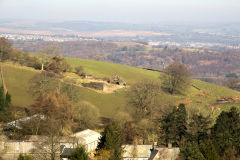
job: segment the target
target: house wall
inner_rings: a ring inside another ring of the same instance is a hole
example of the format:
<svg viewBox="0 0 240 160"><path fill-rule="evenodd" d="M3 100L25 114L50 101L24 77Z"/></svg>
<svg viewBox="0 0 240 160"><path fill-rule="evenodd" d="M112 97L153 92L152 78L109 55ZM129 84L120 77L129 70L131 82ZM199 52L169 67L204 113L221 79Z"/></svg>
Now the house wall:
<svg viewBox="0 0 240 160"><path fill-rule="evenodd" d="M20 142L16 142L6 141L8 142L4 142L2 143L3 153L4 151L3 158L5 160L5 159L8 160L13 160L17 159L20 153L31 154L33 149L34 149L34 145L33 142L26 142L22 141Z"/></svg>
<svg viewBox="0 0 240 160"><path fill-rule="evenodd" d="M82 131L75 134L69 139L64 139L64 136L63 138L59 144L59 149L58 153L62 153L63 148L75 148L78 146L76 145L81 145L85 146L87 152L91 152L95 150L97 147L99 139L101 135L99 133L89 130L84 130L86 131ZM6 160L17 160L18 157L20 153L25 154L34 154L34 151L33 151L36 147L35 148L36 141L40 141L40 140L37 136L37 138L26 141L11 141L5 140L7 141L0 142L0 151L4 151L4 154L3 159Z"/></svg>
<svg viewBox="0 0 240 160"><path fill-rule="evenodd" d="M30 154L28 155L34 154L33 151L35 147L34 144L36 142L31 142L21 141L17 142L13 141L14 142L8 141L0 143L0 149L4 151L3 160L17 160L18 156L22 153L23 154ZM95 140L90 143L86 144L86 143L82 141L82 142L78 144L83 145L84 145L86 149L87 152L91 152L95 150L97 148L98 140ZM58 144L61 146L61 145L65 147L66 148L74 148L77 146L72 143L62 143ZM59 153L61 148L62 147L59 147Z"/></svg>
<svg viewBox="0 0 240 160"><path fill-rule="evenodd" d="M98 143L98 141L93 141L95 142L92 142L88 144L85 145L86 150L87 152L91 152L95 150L96 150Z"/></svg>
<svg viewBox="0 0 240 160"><path fill-rule="evenodd" d="M180 149L178 148L170 148L172 149L166 148L157 148L158 152L157 155L152 159L155 160L160 160L158 159L163 160L176 160L180 152Z"/></svg>

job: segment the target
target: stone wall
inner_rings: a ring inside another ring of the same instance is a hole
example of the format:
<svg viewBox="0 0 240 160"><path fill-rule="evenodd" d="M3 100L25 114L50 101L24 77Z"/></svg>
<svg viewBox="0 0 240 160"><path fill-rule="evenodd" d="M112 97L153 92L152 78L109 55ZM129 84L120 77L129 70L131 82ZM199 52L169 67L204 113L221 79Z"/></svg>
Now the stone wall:
<svg viewBox="0 0 240 160"><path fill-rule="evenodd" d="M93 88L94 89L103 91L104 90L105 84L104 83L96 82L91 82L89 83L82 83L83 88L84 87Z"/></svg>

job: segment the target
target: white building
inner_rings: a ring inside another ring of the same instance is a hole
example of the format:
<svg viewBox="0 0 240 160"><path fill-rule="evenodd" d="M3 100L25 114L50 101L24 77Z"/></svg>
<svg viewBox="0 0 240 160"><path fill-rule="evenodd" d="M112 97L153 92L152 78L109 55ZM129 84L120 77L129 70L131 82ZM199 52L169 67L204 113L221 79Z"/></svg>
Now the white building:
<svg viewBox="0 0 240 160"><path fill-rule="evenodd" d="M85 147L87 152L91 152L95 150L97 147L98 142L100 137L101 137L100 133L94 131L89 129L86 130L82 131L81 131L66 137L61 137L58 142L58 146L55 148L58 148L58 153L63 160L66 156L66 158L70 156L72 151L78 146L83 146ZM46 141L47 137L41 136L29 136L31 137L27 140L18 140L20 141L14 140L4 140L4 141L0 143L0 149L5 152L4 153L3 158L5 160L17 160L19 154L28 154L32 155L36 154L38 149L37 145L41 144L41 142Z"/></svg>
<svg viewBox="0 0 240 160"><path fill-rule="evenodd" d="M95 150L97 147L99 140L101 136L101 134L92 130L88 129L85 130L80 132L78 132L70 136L77 138L76 139L78 140L78 144L84 146L87 152L91 152Z"/></svg>
<svg viewBox="0 0 240 160"><path fill-rule="evenodd" d="M123 147L123 159L126 160L148 160L150 158L152 150L152 145L125 145L121 146Z"/></svg>
<svg viewBox="0 0 240 160"><path fill-rule="evenodd" d="M167 147L159 147L155 146L154 149L152 145L123 145L123 159L126 160L176 160L180 152L180 149L178 148L172 148L171 146Z"/></svg>

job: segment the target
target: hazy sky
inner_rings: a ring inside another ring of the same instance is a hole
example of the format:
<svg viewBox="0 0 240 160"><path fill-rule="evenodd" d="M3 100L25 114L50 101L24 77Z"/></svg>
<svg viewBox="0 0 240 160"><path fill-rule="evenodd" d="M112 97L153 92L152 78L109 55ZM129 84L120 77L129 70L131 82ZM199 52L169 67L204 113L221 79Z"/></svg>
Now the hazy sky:
<svg viewBox="0 0 240 160"><path fill-rule="evenodd" d="M192 21L199 22L239 22L240 10L240 0L0 0L0 19L25 19L48 20L79 20L102 21L127 22L139 23L160 22Z"/></svg>

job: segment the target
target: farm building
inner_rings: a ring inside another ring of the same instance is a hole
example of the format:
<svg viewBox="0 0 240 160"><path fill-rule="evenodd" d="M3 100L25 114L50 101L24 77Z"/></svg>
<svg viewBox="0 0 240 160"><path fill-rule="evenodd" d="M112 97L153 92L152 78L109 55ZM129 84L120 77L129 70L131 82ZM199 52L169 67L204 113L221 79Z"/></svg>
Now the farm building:
<svg viewBox="0 0 240 160"><path fill-rule="evenodd" d="M150 158L152 150L152 145L125 145L121 146L123 147L123 159L126 160L148 160Z"/></svg>
<svg viewBox="0 0 240 160"><path fill-rule="evenodd" d="M85 146L86 151L89 152L94 151L97 147L99 139L101 136L101 134L92 130L88 129L80 132L78 132L70 136L77 138L76 139L78 140L78 144L81 145Z"/></svg>
<svg viewBox="0 0 240 160"><path fill-rule="evenodd" d="M87 129L88 130L81 131L66 137L61 137L57 139L57 142L55 147L58 151L56 152L59 156L59 158L64 159L68 158L73 150L78 146L83 146L86 148L87 152L91 152L95 150L97 146L98 142L99 139L101 135L97 132ZM39 154L40 150L44 146L40 146L48 141L47 137L41 136L31 136L26 140L18 140L20 141L13 140L9 140L5 139L1 144L0 142L0 149L4 152L3 159L10 160L16 160L21 153L24 154L29 154L35 156L33 155ZM45 145L44 148L46 148Z"/></svg>
<svg viewBox="0 0 240 160"><path fill-rule="evenodd" d="M155 149L154 150L151 155L149 159L150 160L175 160L177 159L180 152L180 149L178 148L170 148L164 147L160 147Z"/></svg>
<svg viewBox="0 0 240 160"><path fill-rule="evenodd" d="M156 147L158 146L153 147L152 145L123 145L123 159L126 160L176 160L178 156L180 151L179 148L165 147Z"/></svg>

